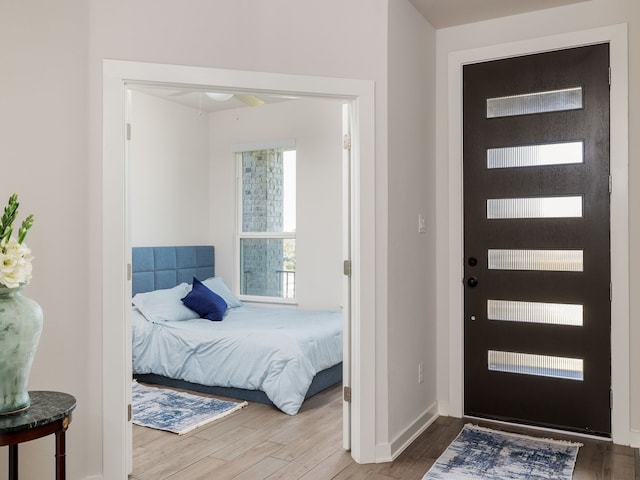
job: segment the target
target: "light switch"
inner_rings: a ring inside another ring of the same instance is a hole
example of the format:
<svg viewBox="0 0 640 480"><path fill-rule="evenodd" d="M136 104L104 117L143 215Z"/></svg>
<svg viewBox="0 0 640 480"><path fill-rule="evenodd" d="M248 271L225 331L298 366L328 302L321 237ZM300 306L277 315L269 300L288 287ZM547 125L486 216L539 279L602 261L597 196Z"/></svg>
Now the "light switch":
<svg viewBox="0 0 640 480"><path fill-rule="evenodd" d="M423 214L419 213L418 216L418 233L424 233L426 232L425 225L425 218Z"/></svg>

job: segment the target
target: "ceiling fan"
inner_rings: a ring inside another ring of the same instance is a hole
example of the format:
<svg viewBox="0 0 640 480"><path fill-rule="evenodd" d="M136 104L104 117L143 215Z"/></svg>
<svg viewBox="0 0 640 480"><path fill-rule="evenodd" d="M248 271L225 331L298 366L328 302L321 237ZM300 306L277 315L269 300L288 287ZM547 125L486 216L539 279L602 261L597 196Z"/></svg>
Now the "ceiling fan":
<svg viewBox="0 0 640 480"><path fill-rule="evenodd" d="M246 105L251 107L263 105L265 101L254 95L238 94L227 93L211 92L205 92L205 95L213 100L218 101L226 101L232 98L235 98Z"/></svg>
<svg viewBox="0 0 640 480"><path fill-rule="evenodd" d="M262 105L266 102L255 95L243 94L238 94L223 92L211 92L189 91L179 91L171 94L171 96L178 96L192 94L200 94L204 93L204 96L214 101L221 102L227 101L234 98L248 106L253 107Z"/></svg>

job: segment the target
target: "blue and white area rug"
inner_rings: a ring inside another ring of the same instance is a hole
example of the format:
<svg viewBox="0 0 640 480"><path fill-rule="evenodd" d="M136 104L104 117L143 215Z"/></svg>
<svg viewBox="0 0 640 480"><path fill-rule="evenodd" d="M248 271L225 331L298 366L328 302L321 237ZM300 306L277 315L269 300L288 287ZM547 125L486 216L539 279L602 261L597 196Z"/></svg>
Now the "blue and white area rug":
<svg viewBox="0 0 640 480"><path fill-rule="evenodd" d="M422 480L477 480L481 479L502 480L571 480L579 448L582 444L563 441L543 439L497 431L473 425L467 424L458 436L425 475Z"/></svg>
<svg viewBox="0 0 640 480"><path fill-rule="evenodd" d="M224 401L213 398L189 394L163 388L144 386L134 381L132 388L132 399L133 423L138 425L167 431L181 435L201 426L218 419L246 406L248 402L238 402Z"/></svg>

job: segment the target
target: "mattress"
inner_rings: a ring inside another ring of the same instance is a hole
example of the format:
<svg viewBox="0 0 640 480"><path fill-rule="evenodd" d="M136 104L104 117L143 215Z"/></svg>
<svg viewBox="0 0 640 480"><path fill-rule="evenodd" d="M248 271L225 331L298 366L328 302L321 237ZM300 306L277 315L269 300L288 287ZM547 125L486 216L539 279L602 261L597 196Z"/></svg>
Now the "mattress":
<svg viewBox="0 0 640 480"><path fill-rule="evenodd" d="M317 373L342 362L342 312L262 307L244 304L240 307L229 309L221 322L214 322L199 318L179 321L149 322L134 306L132 314L133 374L154 374L208 386L230 387L263 391L275 406L289 415L295 415L302 404L310 384Z"/></svg>

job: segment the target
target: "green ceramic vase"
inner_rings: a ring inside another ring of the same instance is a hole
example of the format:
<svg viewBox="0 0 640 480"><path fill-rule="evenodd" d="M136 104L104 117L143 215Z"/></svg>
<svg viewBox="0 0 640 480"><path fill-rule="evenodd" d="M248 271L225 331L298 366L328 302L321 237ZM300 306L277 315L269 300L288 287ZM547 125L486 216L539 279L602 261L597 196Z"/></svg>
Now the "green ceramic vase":
<svg viewBox="0 0 640 480"><path fill-rule="evenodd" d="M0 415L16 413L26 409L31 405L27 387L30 370L37 348L42 330L43 318L41 307L34 301L22 295L22 286L15 288L0 287Z"/></svg>

